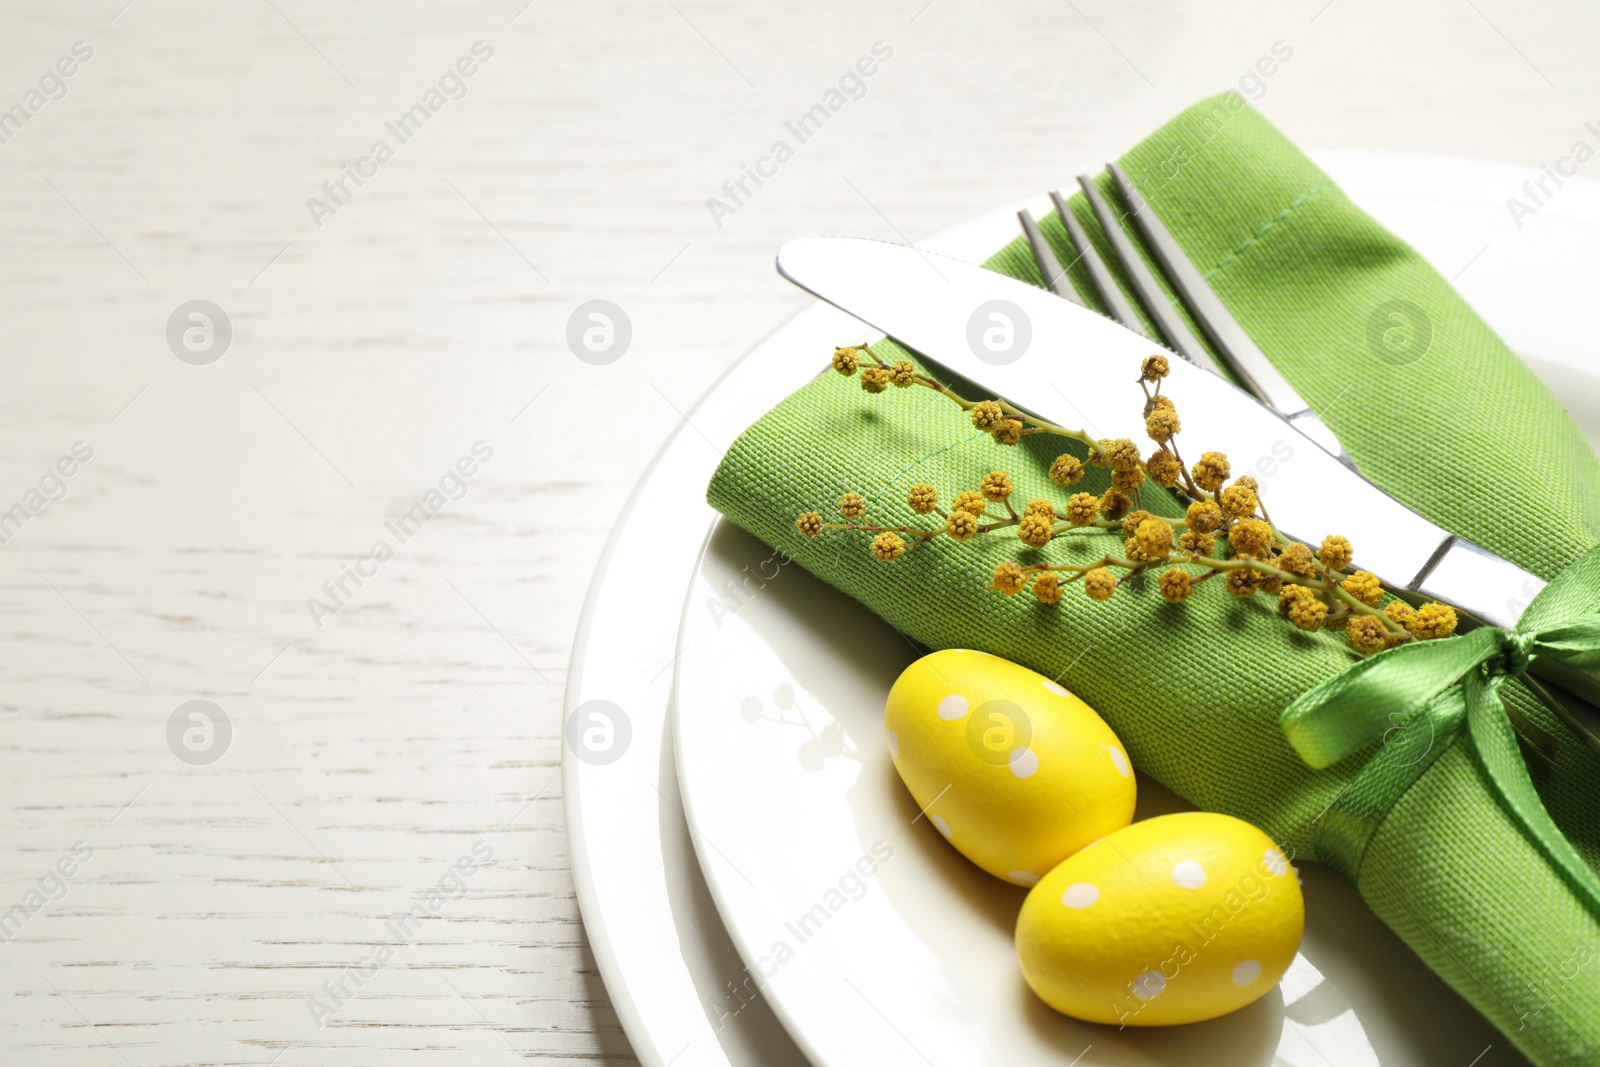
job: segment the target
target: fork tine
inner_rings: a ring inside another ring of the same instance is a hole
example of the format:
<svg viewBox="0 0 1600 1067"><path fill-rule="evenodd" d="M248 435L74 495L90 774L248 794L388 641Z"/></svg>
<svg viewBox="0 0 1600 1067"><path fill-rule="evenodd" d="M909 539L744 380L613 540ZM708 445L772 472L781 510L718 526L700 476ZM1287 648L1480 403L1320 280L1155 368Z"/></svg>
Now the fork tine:
<svg viewBox="0 0 1600 1067"><path fill-rule="evenodd" d="M1106 201L1087 176L1081 175L1076 179L1098 222L1121 262L1136 293L1170 346L1180 356L1205 369L1220 373L1216 363L1171 305L1133 245L1124 233Z"/></svg>
<svg viewBox="0 0 1600 1067"><path fill-rule="evenodd" d="M1264 402L1288 415L1308 407L1224 305L1122 169L1115 164L1107 164L1107 169L1132 213L1133 224L1176 291L1241 385Z"/></svg>
<svg viewBox="0 0 1600 1067"><path fill-rule="evenodd" d="M1028 210L1024 209L1018 212L1018 217L1035 261L1048 287L1056 294L1082 307L1082 301L1065 271Z"/></svg>
<svg viewBox="0 0 1600 1067"><path fill-rule="evenodd" d="M1149 336L1142 321L1129 303L1059 191L1052 191L1050 195L1058 215L1079 258L1084 262L1098 293L1113 319L1125 327L1143 336Z"/></svg>

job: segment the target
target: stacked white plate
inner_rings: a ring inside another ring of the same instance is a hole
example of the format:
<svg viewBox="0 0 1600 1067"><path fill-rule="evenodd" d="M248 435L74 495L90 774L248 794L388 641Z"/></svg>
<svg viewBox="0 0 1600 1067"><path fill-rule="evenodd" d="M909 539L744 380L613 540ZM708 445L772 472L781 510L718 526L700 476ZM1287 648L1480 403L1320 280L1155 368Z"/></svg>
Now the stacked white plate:
<svg viewBox="0 0 1600 1067"><path fill-rule="evenodd" d="M1078 1023L1046 1009L1020 981L1011 933L1024 891L992 880L953 852L918 813L882 750L881 707L890 682L918 651L873 615L718 518L702 501L714 465L737 432L818 372L834 345L873 337L859 322L817 303L780 326L719 382L689 417L696 427L671 439L636 489L598 566L577 636L568 688L564 784L574 875L587 933L613 1004L645 1066L683 1065L1074 1064L1297 1065L1523 1064L1507 1041L1423 966L1336 875L1310 864L1303 871L1309 922L1299 958L1278 988L1258 1004L1220 1020L1188 1027L1120 1030ZM1600 442L1600 368L1583 311L1600 287L1600 183L1576 180L1519 228L1505 206L1526 175L1514 166L1449 158L1367 153L1317 153L1316 159L1353 199L1424 254L1568 404L1592 442ZM1051 209L1044 196L972 219L923 243L929 249L978 262L1014 236L1016 208ZM1141 778L1139 818L1184 806L1154 783ZM633 562L649 558L648 586Z"/></svg>

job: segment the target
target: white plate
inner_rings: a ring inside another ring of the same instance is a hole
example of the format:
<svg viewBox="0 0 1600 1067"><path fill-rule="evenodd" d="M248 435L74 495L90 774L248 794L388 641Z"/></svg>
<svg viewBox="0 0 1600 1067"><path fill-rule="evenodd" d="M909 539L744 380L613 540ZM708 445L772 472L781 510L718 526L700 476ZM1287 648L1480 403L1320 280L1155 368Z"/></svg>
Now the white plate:
<svg viewBox="0 0 1600 1067"><path fill-rule="evenodd" d="M796 566L787 567L736 615L713 619L707 609L729 580L745 581L772 550L723 521L715 527L688 595L674 714L680 786L703 870L732 937L750 966L739 978L761 992L817 1067L865 1067L882 1063L1059 1067L1075 1058L1079 1067L1181 1062L1188 1067L1306 1067L1465 1063L1499 1039L1490 1025L1455 995L1367 910L1348 881L1314 864L1303 869L1308 925L1300 956L1268 998L1221 1020L1178 1028L1115 1028L1083 1024L1052 1012L1026 989L1017 966L1011 933L1025 890L1000 882L960 857L920 813L884 751L883 700L895 678L919 653L889 625ZM1141 775L1137 819L1186 808L1173 795ZM742 1003L728 992L725 1009L733 1016ZM872 877L854 876L864 856Z"/></svg>
<svg viewBox="0 0 1600 1067"><path fill-rule="evenodd" d="M665 447L620 518L593 582L574 646L565 711L600 698L624 708L632 738L618 760L601 766L565 754L563 782L577 896L600 973L639 1059L648 1067L668 1064L794 1064L803 1062L761 997L718 1029L708 1012L743 975L744 965L724 930L696 862L682 818L672 757L664 734L681 601L713 514L702 502L705 483L732 434L816 372L819 352L842 340L869 337L850 318L814 304L773 333L717 384L691 417L714 441L684 428ZM1600 226L1600 183L1574 180L1522 230L1513 229L1503 203L1526 175L1520 168L1446 158L1367 153L1321 153L1315 157L1355 199L1426 254L1448 277L1468 266L1457 287L1570 403L1600 403L1584 365L1590 354L1580 309L1598 281L1592 248ZM926 247L958 256L983 258L1011 236L1015 217L1006 207L924 242ZM612 561L644 557L652 560L652 594L641 597L636 574ZM1576 413L1600 441L1600 410ZM663 525L652 520L670 506L680 521ZM1505 1045L1499 1041L1479 1067L1490 1067Z"/></svg>

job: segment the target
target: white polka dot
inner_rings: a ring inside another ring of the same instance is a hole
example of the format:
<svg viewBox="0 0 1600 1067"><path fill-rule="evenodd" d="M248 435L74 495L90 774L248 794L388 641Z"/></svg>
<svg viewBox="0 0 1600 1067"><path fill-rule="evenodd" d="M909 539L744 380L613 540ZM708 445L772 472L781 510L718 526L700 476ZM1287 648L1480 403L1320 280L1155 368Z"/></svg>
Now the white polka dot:
<svg viewBox="0 0 1600 1067"><path fill-rule="evenodd" d="M897 733L890 731L886 735L888 749L893 757L898 758L899 754L899 741Z"/></svg>
<svg viewBox="0 0 1600 1067"><path fill-rule="evenodd" d="M969 706L967 699L959 694L951 694L942 699L937 708L937 712L940 718L948 721L952 721L960 718L967 713Z"/></svg>
<svg viewBox="0 0 1600 1067"><path fill-rule="evenodd" d="M1127 758L1121 749L1114 746L1108 746L1107 751L1112 764L1121 776L1125 778L1130 775L1130 768Z"/></svg>
<svg viewBox="0 0 1600 1067"><path fill-rule="evenodd" d="M1165 990L1166 980L1160 973L1153 971L1146 971L1133 982L1133 992L1139 999L1147 1001L1153 999Z"/></svg>
<svg viewBox="0 0 1600 1067"><path fill-rule="evenodd" d="M951 838L952 832L947 822L940 815L933 815L930 820L937 830L947 839Z"/></svg>
<svg viewBox="0 0 1600 1067"><path fill-rule="evenodd" d="M1015 883L1025 886L1034 886L1039 880L1039 876L1033 872L1022 870L1016 870L1008 873L1008 878Z"/></svg>
<svg viewBox="0 0 1600 1067"><path fill-rule="evenodd" d="M1009 761L1009 766L1012 774L1019 779L1025 779L1036 773L1039 767L1039 759L1036 753L1030 748L1014 750Z"/></svg>
<svg viewBox="0 0 1600 1067"><path fill-rule="evenodd" d="M1234 968L1232 974L1232 980L1235 985L1241 987L1253 985L1260 977L1262 969L1260 963L1254 960L1245 960Z"/></svg>
<svg viewBox="0 0 1600 1067"><path fill-rule="evenodd" d="M1071 697L1071 692L1053 680L1045 679L1042 683L1043 688L1056 695L1063 697Z"/></svg>
<svg viewBox="0 0 1600 1067"><path fill-rule="evenodd" d="M1280 851L1275 848L1269 848L1263 855L1263 864L1274 876L1280 876L1287 873L1288 867L1287 861Z"/></svg>
<svg viewBox="0 0 1600 1067"><path fill-rule="evenodd" d="M1100 896L1098 888L1094 884L1080 882L1069 885L1061 897L1062 904L1069 908L1080 910L1091 906L1097 902Z"/></svg>
<svg viewBox="0 0 1600 1067"><path fill-rule="evenodd" d="M1205 870L1198 862L1191 860L1184 860L1175 865L1172 871L1172 881L1181 888L1192 889L1203 887L1208 879Z"/></svg>

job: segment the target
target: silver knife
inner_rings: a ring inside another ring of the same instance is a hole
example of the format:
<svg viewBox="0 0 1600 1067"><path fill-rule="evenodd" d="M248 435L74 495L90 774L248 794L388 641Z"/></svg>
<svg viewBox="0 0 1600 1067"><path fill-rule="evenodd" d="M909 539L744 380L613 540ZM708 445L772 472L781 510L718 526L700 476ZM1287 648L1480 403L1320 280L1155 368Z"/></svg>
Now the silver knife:
<svg viewBox="0 0 1600 1067"><path fill-rule="evenodd" d="M974 383L985 396L1000 397L1039 417L1099 438L1126 438L1148 444L1137 383L1143 359L1162 348L1109 319L1034 286L974 265L914 248L854 238L800 238L783 245L776 262L780 275L884 333L951 373ZM1360 564L1394 589L1452 604L1478 620L1509 629L1546 582L1516 565L1418 515L1352 470L1291 421L1216 374L1174 357L1164 393L1171 396L1182 420L1184 442L1229 455L1235 475L1253 475L1276 528L1289 537L1316 545L1329 533L1350 537ZM1554 661L1539 660L1541 676L1600 705L1600 681ZM1585 722L1579 731L1600 752L1600 735ZM928 280L930 259L948 284Z"/></svg>

